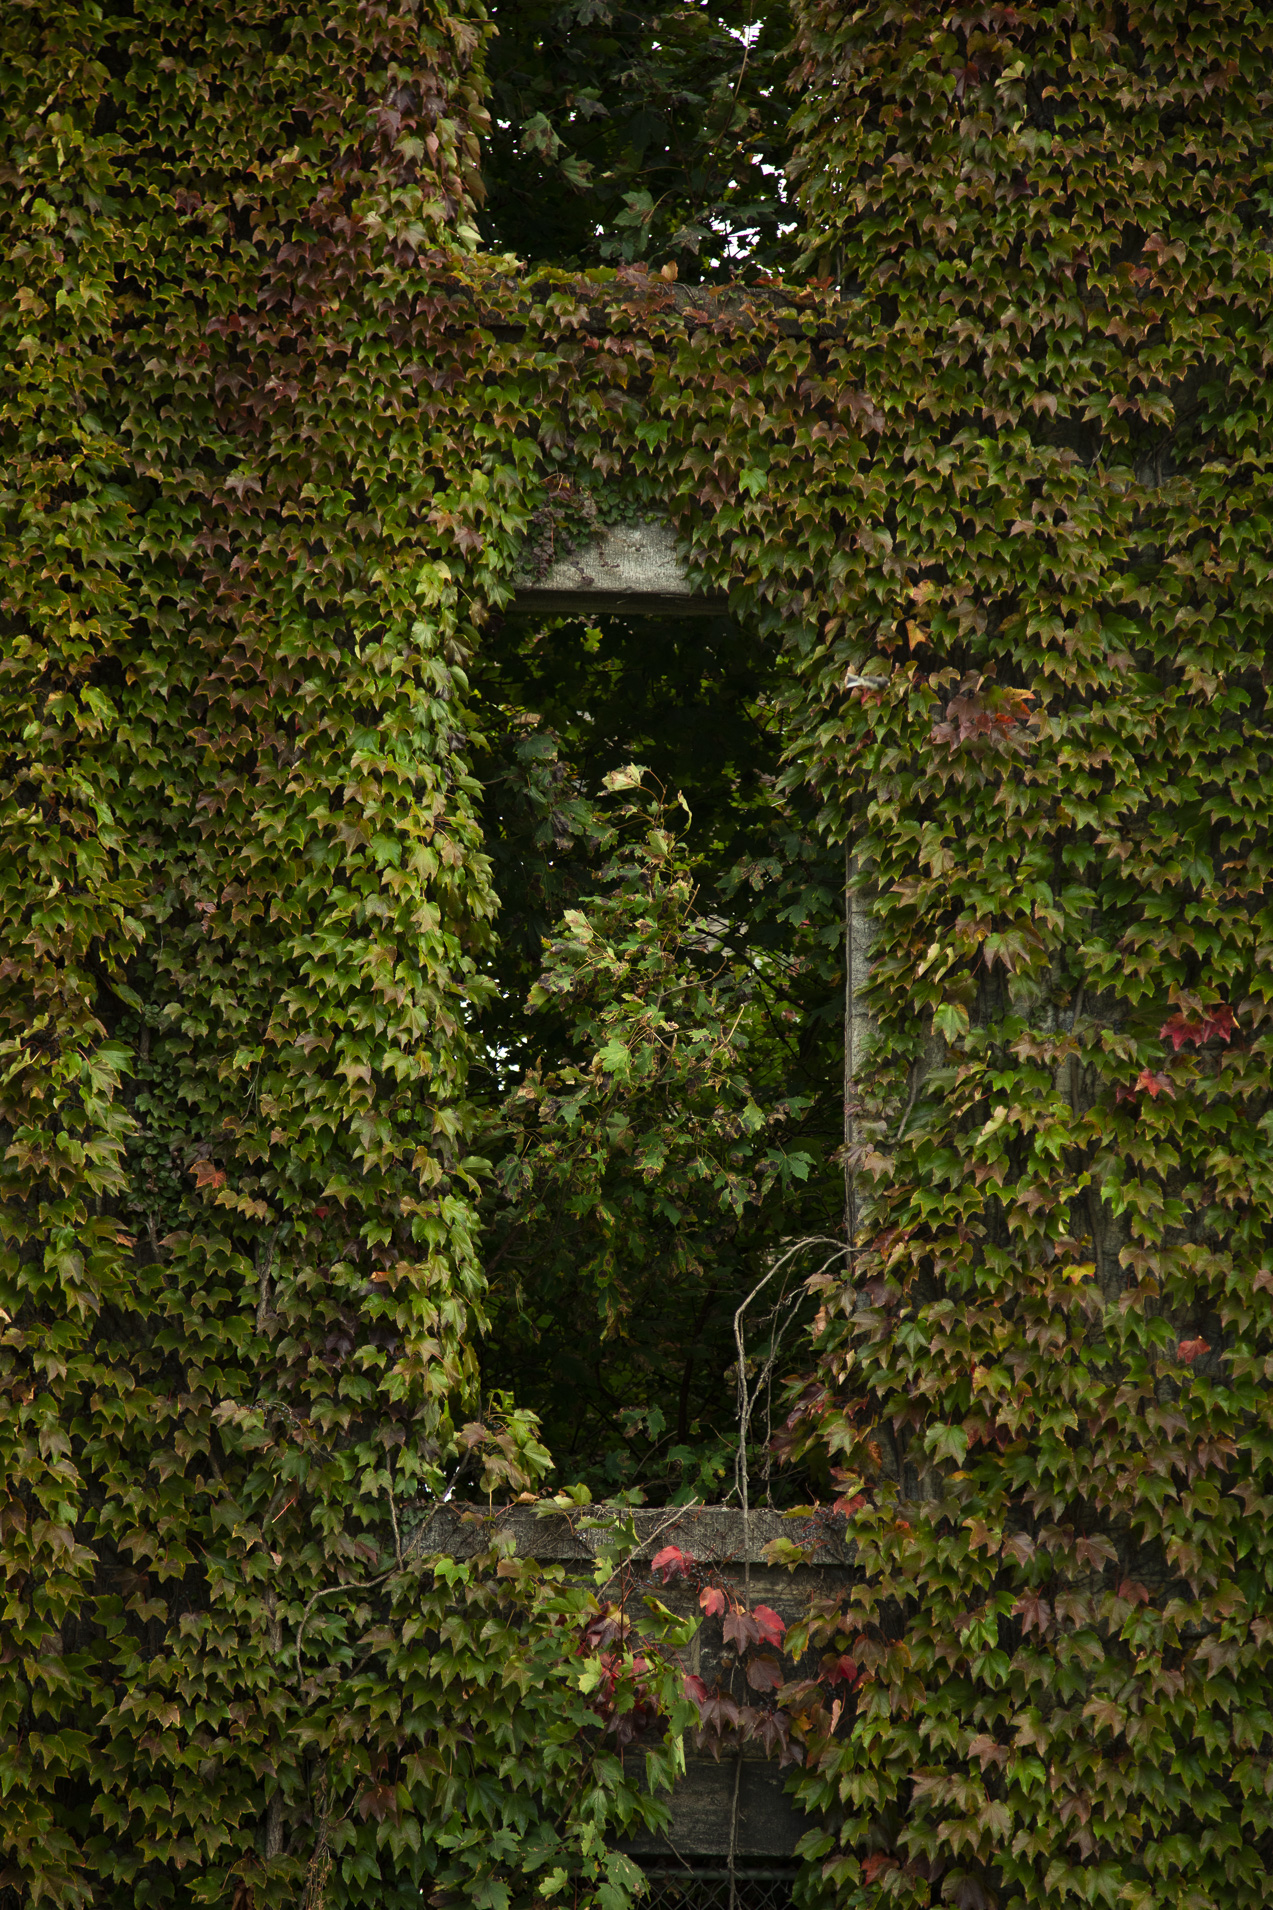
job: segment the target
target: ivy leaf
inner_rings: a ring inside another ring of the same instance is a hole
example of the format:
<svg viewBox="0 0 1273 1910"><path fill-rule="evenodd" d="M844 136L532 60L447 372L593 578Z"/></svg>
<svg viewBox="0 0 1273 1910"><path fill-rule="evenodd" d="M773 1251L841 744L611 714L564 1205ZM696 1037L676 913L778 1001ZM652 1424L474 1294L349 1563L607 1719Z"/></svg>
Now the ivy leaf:
<svg viewBox="0 0 1273 1910"><path fill-rule="evenodd" d="M786 1623L778 1613L766 1605L760 1604L753 1608L753 1615L760 1629L760 1635L768 1643L774 1646L781 1646L786 1630Z"/></svg>
<svg viewBox="0 0 1273 1910"><path fill-rule="evenodd" d="M768 1654L755 1654L747 1659L745 1665L745 1674L748 1685L755 1691L777 1690L783 1684L783 1675L777 1660Z"/></svg>
<svg viewBox="0 0 1273 1910"><path fill-rule="evenodd" d="M924 1439L924 1448L938 1461L954 1459L957 1465L962 1463L967 1454L969 1443L969 1435L963 1426L939 1424L930 1428Z"/></svg>
<svg viewBox="0 0 1273 1910"><path fill-rule="evenodd" d="M693 1564L693 1558L672 1543L660 1549L654 1556L651 1562L651 1571L662 1579L665 1584L670 1584L683 1577Z"/></svg>
<svg viewBox="0 0 1273 1910"><path fill-rule="evenodd" d="M960 1039L968 1033L970 1024L969 1011L961 1002L944 1002L933 1011L933 1030L948 1041L953 1042Z"/></svg>
<svg viewBox="0 0 1273 1910"><path fill-rule="evenodd" d="M763 1626L741 1606L733 1606L725 1616L723 1626L723 1634L726 1642L734 1645L740 1655L749 1646L758 1642L765 1634Z"/></svg>

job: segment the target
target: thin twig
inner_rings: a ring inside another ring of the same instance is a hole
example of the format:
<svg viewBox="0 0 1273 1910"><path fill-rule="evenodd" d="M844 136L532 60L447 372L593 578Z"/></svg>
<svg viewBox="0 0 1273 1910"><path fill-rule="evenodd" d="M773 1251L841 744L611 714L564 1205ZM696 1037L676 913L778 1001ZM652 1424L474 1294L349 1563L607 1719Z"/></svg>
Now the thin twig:
<svg viewBox="0 0 1273 1910"><path fill-rule="evenodd" d="M301 1647L305 1630L314 1607L321 1598L343 1592L364 1593L398 1572L400 1566L396 1564L376 1577L359 1585L341 1584L319 1590L308 1602L297 1630L296 1647L296 1674L299 1681L301 1668Z"/></svg>
<svg viewBox="0 0 1273 1910"><path fill-rule="evenodd" d="M403 1558L401 1541L391 1470L387 1469L387 1486L391 1520L394 1537L396 1563L400 1569L403 1564Z"/></svg>
<svg viewBox="0 0 1273 1910"><path fill-rule="evenodd" d="M905 1134L908 1122L914 1107L923 1078L922 1066L917 1063L914 1069L914 1078L909 1097L894 1138L894 1144L900 1143Z"/></svg>
<svg viewBox="0 0 1273 1910"><path fill-rule="evenodd" d="M733 1791L731 1806L729 1840L727 1864L728 1869L730 1910L737 1910L737 1888L735 1866L739 1801L743 1753L741 1747L736 1755Z"/></svg>
<svg viewBox="0 0 1273 1910"><path fill-rule="evenodd" d="M843 1243L819 1236L809 1236L796 1241L775 1263L745 1298L734 1314L733 1328L737 1357L738 1437L735 1465L735 1480L739 1492L743 1526L744 1580L745 1598L750 1602L750 1566L749 1481L746 1451L751 1413L759 1393L749 1397L746 1369L746 1350L742 1322L749 1306L778 1274L795 1256L809 1247L819 1245L833 1247L837 1259L843 1252Z"/></svg>
<svg viewBox="0 0 1273 1910"><path fill-rule="evenodd" d="M659 1536L671 1526L678 1522L683 1514L697 1507L700 1501L693 1499L683 1504L672 1508L665 1519L646 1538L638 1537L637 1551L648 1545L653 1545ZM606 1580L598 1585L598 1595L605 1590L618 1574L628 1566L636 1555L634 1550L626 1559L621 1560Z"/></svg>

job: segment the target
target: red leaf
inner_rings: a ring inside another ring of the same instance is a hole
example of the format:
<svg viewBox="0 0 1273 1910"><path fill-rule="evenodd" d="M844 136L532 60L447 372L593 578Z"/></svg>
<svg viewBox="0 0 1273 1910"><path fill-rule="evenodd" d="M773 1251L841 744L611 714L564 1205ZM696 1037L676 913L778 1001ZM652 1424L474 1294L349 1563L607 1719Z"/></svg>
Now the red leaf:
<svg viewBox="0 0 1273 1910"><path fill-rule="evenodd" d="M1233 1010L1227 1005L1219 1005L1212 1008L1204 1017L1202 1025L1201 1040L1216 1038L1225 1043L1229 1042L1236 1027L1236 1017Z"/></svg>
<svg viewBox="0 0 1273 1910"><path fill-rule="evenodd" d="M693 1558L674 1545L668 1545L656 1553L651 1563L652 1571L663 1578L664 1583L669 1584L682 1577L693 1563Z"/></svg>
<svg viewBox="0 0 1273 1910"><path fill-rule="evenodd" d="M1145 1068L1138 1077L1135 1084L1136 1088L1143 1090L1155 1099L1161 1094L1166 1094L1170 1098L1174 1098L1174 1090L1169 1076L1162 1072L1156 1072Z"/></svg>
<svg viewBox="0 0 1273 1910"><path fill-rule="evenodd" d="M683 1692L685 1696L693 1700L701 1709L707 1702L709 1698L709 1689L703 1679L697 1674L687 1673L683 1680Z"/></svg>
<svg viewBox="0 0 1273 1910"><path fill-rule="evenodd" d="M1171 1041L1174 1049L1177 1053L1186 1042L1200 1045L1212 1037L1228 1044L1237 1025L1235 1011L1226 1004L1217 1004L1201 1011L1201 1019L1194 1019L1179 1011L1167 1019L1160 1028L1160 1038Z"/></svg>
<svg viewBox="0 0 1273 1910"><path fill-rule="evenodd" d="M726 1594L718 1588L708 1587L702 1590L699 1597L700 1608L709 1616L718 1616L725 1612L728 1606L728 1600Z"/></svg>
<svg viewBox="0 0 1273 1910"><path fill-rule="evenodd" d="M1159 1031L1160 1039L1172 1041L1174 1051L1178 1052L1184 1043L1197 1041L1202 1033L1202 1024L1188 1020L1182 1013L1177 1012L1163 1023Z"/></svg>
<svg viewBox="0 0 1273 1910"><path fill-rule="evenodd" d="M219 1188L225 1184L227 1177L225 1171L217 1167L211 1161L200 1159L193 1164L192 1171L197 1185L201 1188L208 1186Z"/></svg>
<svg viewBox="0 0 1273 1910"><path fill-rule="evenodd" d="M1210 1351L1209 1343L1202 1337L1179 1342L1177 1350L1178 1356L1185 1364L1192 1366L1201 1356Z"/></svg>
<svg viewBox="0 0 1273 1910"><path fill-rule="evenodd" d="M727 1614L724 1621L723 1629L725 1640L734 1644L741 1653L747 1645L758 1643L762 1635L761 1628L752 1616L739 1608Z"/></svg>
<svg viewBox="0 0 1273 1910"><path fill-rule="evenodd" d="M862 1668L852 1656L846 1653L841 1655L832 1662L826 1673L829 1684L844 1682L854 1687L862 1678Z"/></svg>
<svg viewBox="0 0 1273 1910"><path fill-rule="evenodd" d="M777 1612L765 1605L759 1605L754 1608L753 1616L760 1628L761 1635L765 1642L774 1646L781 1646L786 1628L785 1622Z"/></svg>
<svg viewBox="0 0 1273 1910"><path fill-rule="evenodd" d="M877 1852L869 1855L863 1860L862 1871L864 1879L868 1884L874 1882L884 1870L898 1868L898 1860L892 1855Z"/></svg>

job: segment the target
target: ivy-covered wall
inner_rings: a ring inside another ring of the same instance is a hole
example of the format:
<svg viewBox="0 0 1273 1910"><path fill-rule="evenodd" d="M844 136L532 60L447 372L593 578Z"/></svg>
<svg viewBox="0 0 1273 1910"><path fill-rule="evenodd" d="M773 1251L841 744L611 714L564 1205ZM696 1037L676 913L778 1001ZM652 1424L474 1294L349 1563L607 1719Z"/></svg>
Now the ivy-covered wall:
<svg viewBox="0 0 1273 1910"><path fill-rule="evenodd" d="M876 917L873 1056L851 1113L857 1224L849 1276L824 1274L819 1332L783 1438L832 1462L863 1573L849 1609L810 1620L824 1675L769 1695L803 1756L802 1796L832 1818L811 1836L808 1890L844 1904L1254 1906L1269 1895L1269 1252L1267 815L1269 19L1218 7L801 10L800 177L821 280L747 295L681 291L646 273L535 276L469 251L482 21L476 9L145 6L11 8L4 30L4 1072L2 1888L13 1903L405 1903L623 1902L637 1880L606 1834L641 1810L616 1719L662 1707L669 1747L709 1704L613 1604L524 1560L450 1566L411 1555L407 1525L473 1452L482 1493L531 1487L546 1463L524 1414L478 1422L471 1355L483 1310L465 1054L496 902L474 816L468 676L539 510L604 480L676 524L696 569L785 660L791 768L850 851Z"/></svg>
<svg viewBox="0 0 1273 1910"><path fill-rule="evenodd" d="M803 1792L846 1808L836 1875L846 1902L1243 1906L1269 1901L1273 1774L1269 1685L1271 1400L1269 820L1270 74L1273 21L1265 7L1080 4L1020 8L802 7L798 165L817 258L846 284L843 359L874 408L842 540L843 586L817 590L825 617L795 746L875 895L881 1049L860 1117L855 1160L869 1207L854 1284L828 1293L818 1369L801 1410L856 1476L863 1581L850 1619L864 1673L854 1726L823 1753Z"/></svg>
<svg viewBox="0 0 1273 1910"><path fill-rule="evenodd" d="M382 1574L394 1492L409 1501L451 1440L450 1401L470 1382L481 1291L465 1162L463 992L492 902L452 733L461 608L426 521L441 485L402 336L431 246L464 252L482 110L472 67L485 31L479 10L339 5L316 16L273 5L65 6L7 8L0 34L4 137L4 956L3 1558L6 1577L0 1738L7 1903L283 1902L304 1874L293 1820L319 1821L313 1744L343 1729L369 1801L357 1828L374 1853L383 1765L365 1703L326 1691L352 1671L358 1608L315 1595Z"/></svg>

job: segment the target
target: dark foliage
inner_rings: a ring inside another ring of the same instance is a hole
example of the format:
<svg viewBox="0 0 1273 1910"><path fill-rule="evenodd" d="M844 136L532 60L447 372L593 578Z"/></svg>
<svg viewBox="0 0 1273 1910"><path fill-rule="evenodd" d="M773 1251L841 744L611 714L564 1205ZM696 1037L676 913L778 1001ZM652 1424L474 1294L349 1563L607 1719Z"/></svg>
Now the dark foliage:
<svg viewBox="0 0 1273 1910"><path fill-rule="evenodd" d="M498 34L488 58L492 126L482 167L487 196L480 223L489 243L532 263L581 269L639 259L675 269L689 281L780 269L797 255L797 217L785 197L791 22L787 5L738 0L674 0L653 10L597 0L494 0L489 13Z"/></svg>
<svg viewBox="0 0 1273 1910"><path fill-rule="evenodd" d="M497 992L476 1023L503 1114L491 1138L498 1166L489 1237L492 1330L481 1347L483 1376L538 1411L560 1475L604 1490L715 1497L733 1466L733 1314L782 1234L839 1227L842 1175L828 1163L842 1136L837 1080L842 1024L840 855L816 840L811 816L779 791L778 659L726 618L629 622L607 617L600 626L511 622L488 633L471 677L490 728L474 764L487 785L482 817L501 906L490 973ZM607 972L591 963L585 987L570 967L570 924L583 920L595 937L609 930ZM639 762L646 801L604 792L607 775ZM596 1055L609 1053L596 1094L581 1091ZM777 1482L789 1499L798 1488L795 1475ZM797 1319L784 1316L790 1350Z"/></svg>

